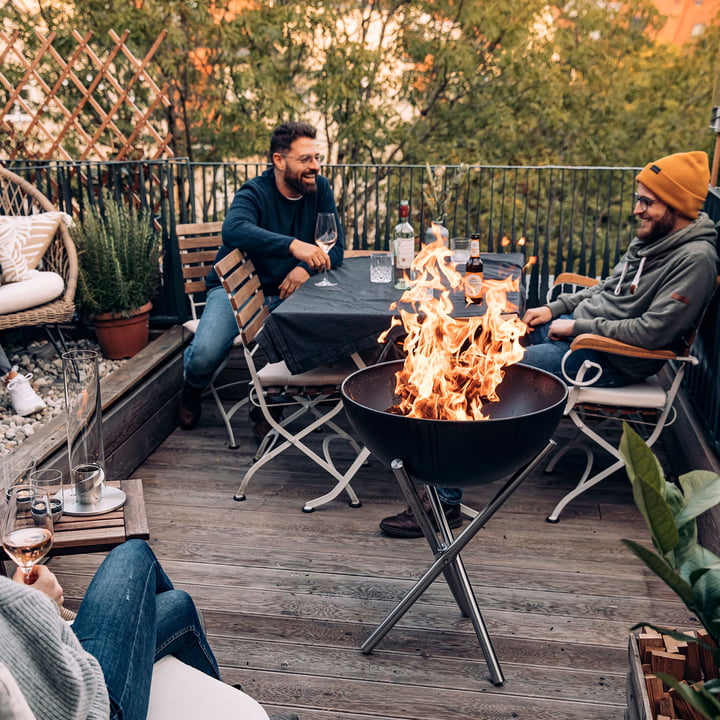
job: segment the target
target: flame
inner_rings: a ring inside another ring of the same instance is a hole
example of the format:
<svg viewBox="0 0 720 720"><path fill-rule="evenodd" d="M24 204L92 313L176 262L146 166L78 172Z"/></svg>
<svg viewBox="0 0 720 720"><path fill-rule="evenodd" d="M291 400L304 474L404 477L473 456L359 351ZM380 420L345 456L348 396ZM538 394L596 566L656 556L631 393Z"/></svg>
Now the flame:
<svg viewBox="0 0 720 720"><path fill-rule="evenodd" d="M463 291L463 277L449 261L452 252L438 240L423 247L414 260L411 269L410 288L392 308L397 308L399 315L378 341L383 342L393 327L402 324L406 334L403 345L406 355L404 366L396 375L396 393L400 399L393 411L407 416L443 420L476 420L487 419L482 410L485 403L499 400L496 389L504 377L504 367L522 359L524 350L519 341L527 329L516 313L517 308L507 299L508 292L519 290L519 281L509 277L499 280L485 279L483 300L488 308L482 317L453 318L451 292Z"/></svg>

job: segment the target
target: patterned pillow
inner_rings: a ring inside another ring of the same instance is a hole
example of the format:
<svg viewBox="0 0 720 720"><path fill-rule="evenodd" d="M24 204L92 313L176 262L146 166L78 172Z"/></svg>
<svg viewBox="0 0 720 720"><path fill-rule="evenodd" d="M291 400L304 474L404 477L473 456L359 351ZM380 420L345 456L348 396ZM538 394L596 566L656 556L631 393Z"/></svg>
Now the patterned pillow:
<svg viewBox="0 0 720 720"><path fill-rule="evenodd" d="M37 267L56 233L61 219L69 225L72 221L67 214L57 211L27 216L0 216L0 268L2 272L2 281L6 283L25 280L28 271Z"/></svg>

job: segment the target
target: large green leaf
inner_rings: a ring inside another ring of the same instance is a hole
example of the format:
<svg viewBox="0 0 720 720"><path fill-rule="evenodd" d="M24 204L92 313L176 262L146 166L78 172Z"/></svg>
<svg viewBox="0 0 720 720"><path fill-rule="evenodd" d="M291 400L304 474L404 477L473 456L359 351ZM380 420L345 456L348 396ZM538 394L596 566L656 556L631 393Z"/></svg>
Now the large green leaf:
<svg viewBox="0 0 720 720"><path fill-rule="evenodd" d="M628 424L624 424L620 447L620 452L626 463L626 467L632 486L634 499L645 520L655 546L662 554L666 555L673 551L678 544L679 536L672 509L666 499L666 485L661 468L655 456L645 442Z"/></svg>
<svg viewBox="0 0 720 720"><path fill-rule="evenodd" d="M631 540L623 539L622 542L636 555L678 595L688 608L694 611L694 599L693 590L689 583L682 579L674 569L662 558L643 546Z"/></svg>
<svg viewBox="0 0 720 720"><path fill-rule="evenodd" d="M705 718L709 720L718 720L720 717L720 703L713 693L707 690L702 683L695 686L691 686L684 682L680 682L673 677L664 673L656 673L659 678L667 685L671 687Z"/></svg>
<svg viewBox="0 0 720 720"><path fill-rule="evenodd" d="M717 644L720 639L718 623L720 619L720 569L702 571L698 570L697 580L693 583L694 604L696 613Z"/></svg>
<svg viewBox="0 0 720 720"><path fill-rule="evenodd" d="M679 477L679 481L685 498L685 508L676 518L677 525L681 526L718 504L720 500L720 478L716 473L702 470L696 470Z"/></svg>
<svg viewBox="0 0 720 720"><path fill-rule="evenodd" d="M660 493L664 488L664 479L660 465L651 450L639 434L634 431L630 425L623 423L623 430L619 450L626 464L626 469L634 488L637 480L641 480L645 483L652 486Z"/></svg>

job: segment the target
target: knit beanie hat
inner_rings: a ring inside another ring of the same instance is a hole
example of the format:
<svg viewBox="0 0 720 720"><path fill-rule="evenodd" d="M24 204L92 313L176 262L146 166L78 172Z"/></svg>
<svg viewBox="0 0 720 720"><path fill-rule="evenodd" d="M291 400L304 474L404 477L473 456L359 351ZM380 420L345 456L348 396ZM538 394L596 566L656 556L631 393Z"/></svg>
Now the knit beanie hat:
<svg viewBox="0 0 720 720"><path fill-rule="evenodd" d="M700 151L690 152L672 154L650 163L636 176L636 181L642 183L656 195L663 202L692 220L696 219L708 193L710 178L707 153Z"/></svg>

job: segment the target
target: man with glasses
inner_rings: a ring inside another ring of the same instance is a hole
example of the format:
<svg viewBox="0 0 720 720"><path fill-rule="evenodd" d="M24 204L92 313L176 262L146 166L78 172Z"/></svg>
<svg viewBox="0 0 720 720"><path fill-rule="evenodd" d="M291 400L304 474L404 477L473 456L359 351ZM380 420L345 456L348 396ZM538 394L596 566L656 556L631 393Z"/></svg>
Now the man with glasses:
<svg viewBox="0 0 720 720"><path fill-rule="evenodd" d="M574 336L584 333L592 333L649 349L672 348L691 328L711 299L718 271L715 225L701 209L708 192L710 178L707 153L696 151L670 155L648 164L637 176L637 191L633 213L639 221L639 227L625 254L611 276L594 286L575 293L563 294L547 305L528 309L522 320L529 326L523 363L548 371L563 379L562 361ZM594 385L609 387L626 385L655 374L663 362L583 350L572 353L564 367L569 377L575 377L583 361L590 360L602 368L602 375ZM412 511L408 510L380 521L380 527L386 534L396 537L418 537L422 535ZM463 523L460 513L461 489L438 488L442 504L451 527L458 527Z"/></svg>
<svg viewBox="0 0 720 720"><path fill-rule="evenodd" d="M717 275L716 229L712 221L701 209L708 191L710 177L707 154L696 151L669 155L649 164L635 177L638 183L633 213L640 222L635 237L612 275L595 286L576 293L564 294L546 305L528 310L523 318L529 327L528 346L522 362L546 370L562 377L561 362L574 336L584 333L592 333L649 349L673 348L679 339L688 332L712 297ZM584 360L588 359L603 367L602 375L595 384L599 386L622 386L656 374L662 362L584 350L572 353L566 364L566 373L574 378Z"/></svg>
<svg viewBox="0 0 720 720"><path fill-rule="evenodd" d="M259 176L244 183L234 197L222 227L222 245L216 258L216 262L237 248L245 252L255 267L268 305L271 310L313 275L342 264L344 249L344 234L328 179L319 174L322 160L316 140L316 128L304 122L288 122L280 125L272 133L269 152L270 167ZM184 356L185 380L180 404L179 421L183 429L194 429L200 417L202 393L228 354L238 331L234 315L226 294L213 269L206 278L207 302L195 335ZM334 213L339 235L328 255L313 241L317 213ZM258 428L255 436L262 436L264 428Z"/></svg>

